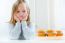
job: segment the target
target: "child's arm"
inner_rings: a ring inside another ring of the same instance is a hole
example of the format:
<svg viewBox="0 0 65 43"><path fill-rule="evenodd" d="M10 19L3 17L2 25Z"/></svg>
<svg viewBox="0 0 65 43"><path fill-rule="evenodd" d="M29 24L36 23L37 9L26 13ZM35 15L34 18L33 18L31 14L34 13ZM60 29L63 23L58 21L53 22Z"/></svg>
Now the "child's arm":
<svg viewBox="0 0 65 43"><path fill-rule="evenodd" d="M17 22L15 26L11 29L10 30L11 39L16 39L14 40L18 39L21 32L20 27L20 22Z"/></svg>
<svg viewBox="0 0 65 43"><path fill-rule="evenodd" d="M33 39L35 35L35 25L30 24L30 27L28 27L26 21L22 21L21 23L19 22L16 23L15 27L10 30L10 35L12 36L11 39L18 39L21 32L20 24L21 25L22 24L23 35L25 38L26 39Z"/></svg>
<svg viewBox="0 0 65 43"><path fill-rule="evenodd" d="M22 25L24 36L26 39L34 39L35 35L35 25L30 24L30 26L28 28L26 21L22 21L22 23L21 21Z"/></svg>

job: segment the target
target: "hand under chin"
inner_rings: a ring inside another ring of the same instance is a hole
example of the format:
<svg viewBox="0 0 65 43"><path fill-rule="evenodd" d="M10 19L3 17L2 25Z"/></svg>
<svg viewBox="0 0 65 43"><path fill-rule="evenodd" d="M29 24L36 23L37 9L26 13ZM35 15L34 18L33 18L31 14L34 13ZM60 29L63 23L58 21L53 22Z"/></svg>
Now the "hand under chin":
<svg viewBox="0 0 65 43"><path fill-rule="evenodd" d="M26 21L27 19L28 18L19 17L19 20L22 21Z"/></svg>

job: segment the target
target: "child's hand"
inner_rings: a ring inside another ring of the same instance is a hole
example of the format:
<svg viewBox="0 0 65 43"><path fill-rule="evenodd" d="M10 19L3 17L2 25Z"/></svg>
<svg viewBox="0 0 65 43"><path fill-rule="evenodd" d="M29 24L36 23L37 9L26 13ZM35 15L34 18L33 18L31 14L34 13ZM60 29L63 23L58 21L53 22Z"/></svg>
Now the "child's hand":
<svg viewBox="0 0 65 43"><path fill-rule="evenodd" d="M20 17L16 15L15 17L14 15L14 18L17 22L21 22L22 21L22 17L21 19Z"/></svg>
<svg viewBox="0 0 65 43"><path fill-rule="evenodd" d="M15 13L14 15L14 19L19 22L24 21L26 21L28 16L28 14L26 15L27 14L20 15Z"/></svg>

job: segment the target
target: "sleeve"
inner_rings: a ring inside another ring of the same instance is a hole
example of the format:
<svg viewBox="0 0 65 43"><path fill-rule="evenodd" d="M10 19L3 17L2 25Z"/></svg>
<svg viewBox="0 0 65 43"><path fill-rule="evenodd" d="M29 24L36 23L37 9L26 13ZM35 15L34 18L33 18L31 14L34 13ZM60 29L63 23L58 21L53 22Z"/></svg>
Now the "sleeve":
<svg viewBox="0 0 65 43"><path fill-rule="evenodd" d="M30 30L30 39L35 39L36 35L36 28L35 24L30 24L29 30L30 28L29 32Z"/></svg>
<svg viewBox="0 0 65 43"><path fill-rule="evenodd" d="M30 27L29 25L28 27L26 22L22 22L22 25L24 36L27 40L34 39L35 35L35 27L36 29L35 25L31 24L30 23Z"/></svg>
<svg viewBox="0 0 65 43"><path fill-rule="evenodd" d="M10 29L10 35L11 37L10 38L15 40L18 39L21 31L20 28L20 23L18 21L15 26Z"/></svg>

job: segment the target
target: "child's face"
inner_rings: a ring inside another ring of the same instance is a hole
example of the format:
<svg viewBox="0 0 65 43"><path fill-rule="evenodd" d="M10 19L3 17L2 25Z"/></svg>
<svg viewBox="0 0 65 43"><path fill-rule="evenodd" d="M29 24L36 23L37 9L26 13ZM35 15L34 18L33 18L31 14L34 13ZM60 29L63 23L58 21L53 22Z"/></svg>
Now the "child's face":
<svg viewBox="0 0 65 43"><path fill-rule="evenodd" d="M28 17L28 14L26 6L23 2L22 4L19 4L18 8L14 14L14 18L16 21L20 21L25 20L26 21Z"/></svg>

